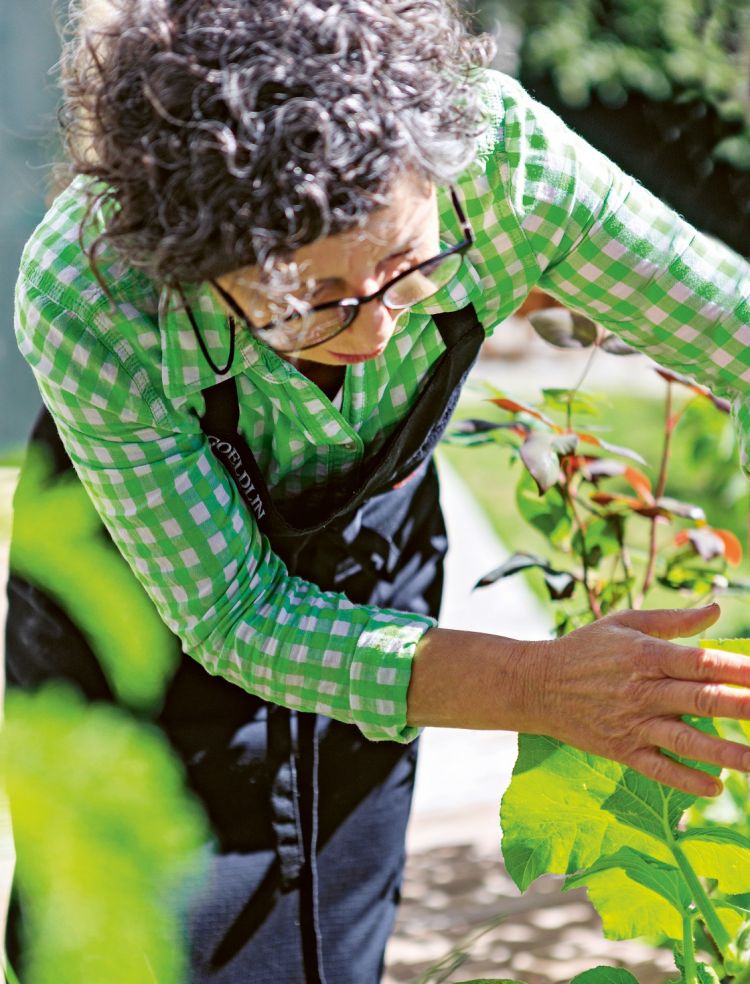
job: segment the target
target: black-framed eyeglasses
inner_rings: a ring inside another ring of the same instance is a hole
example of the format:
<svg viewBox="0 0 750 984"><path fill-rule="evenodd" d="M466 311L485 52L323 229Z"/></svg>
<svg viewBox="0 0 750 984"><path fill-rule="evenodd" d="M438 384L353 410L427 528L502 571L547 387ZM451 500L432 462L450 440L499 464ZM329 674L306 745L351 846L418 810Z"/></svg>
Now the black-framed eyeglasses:
<svg viewBox="0 0 750 984"><path fill-rule="evenodd" d="M451 186L450 195L464 238L461 242L399 274L386 283L377 291L365 297L347 297L313 306L303 313L295 313L260 327L253 325L234 298L214 279L211 284L236 317L245 323L252 333L280 354L289 354L306 350L331 340L351 325L363 305L379 300L389 309L399 311L423 302L447 285L457 274L463 260L463 254L475 240L455 190ZM230 317L231 337L229 359L223 370L217 369L208 355L194 320L190 317L203 352L214 370L221 374L230 368L234 352L234 323Z"/></svg>

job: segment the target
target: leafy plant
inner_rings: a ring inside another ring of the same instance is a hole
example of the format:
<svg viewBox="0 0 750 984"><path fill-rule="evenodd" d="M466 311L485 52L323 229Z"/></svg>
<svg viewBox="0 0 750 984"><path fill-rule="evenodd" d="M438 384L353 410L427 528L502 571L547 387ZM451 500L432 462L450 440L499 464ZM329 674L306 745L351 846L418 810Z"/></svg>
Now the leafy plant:
<svg viewBox="0 0 750 984"><path fill-rule="evenodd" d="M654 482L643 469L647 464L636 450L607 442L590 419L601 415L601 400L580 390L592 359L575 387L543 389L541 402L529 404L489 386L488 402L510 416L507 420L470 419L458 422L447 441L472 446L491 443L511 449L511 458L524 465L516 488L516 503L521 517L547 540L551 555L544 557L521 550L479 580L476 587L485 587L521 571L538 568L542 573L549 597L558 607L556 630L558 636L620 607L641 608L655 585L686 597L692 605L721 594L750 594L750 582L729 574L742 561L742 545L733 531L710 525L701 506L665 495L675 430L697 400L711 407L715 415L726 418L731 406L695 382L668 370L656 369L665 384L662 448ZM578 316L567 315L562 308L529 316L541 338L558 347L590 347L593 355L600 350L624 356L633 350ZM675 410L674 387L688 389L694 399Z"/></svg>
<svg viewBox="0 0 750 984"><path fill-rule="evenodd" d="M728 574L742 559L742 546L732 531L710 525L702 508L665 494L676 428L696 400L724 420L730 405L687 378L658 368L665 385L662 446L655 482L647 475L648 465L633 449L607 443L591 420L601 414L600 400L579 390L598 349L625 356L631 350L582 320L559 309L530 315L536 331L554 346L592 348L584 375L572 389L543 389L541 402L526 403L489 387L489 402L509 418L499 421L476 419L459 423L450 440L471 445L492 443L509 449L521 468L515 499L521 517L548 541L548 556L519 551L478 581L482 588L525 570L539 569L556 614L556 631L560 635L621 607L641 608L656 585L687 598L689 604L728 592L747 594L750 585ZM727 786L723 817L712 817L695 797L658 784L621 765L539 735L519 735L519 757L502 804L503 852L508 872L522 891L543 873L566 875L565 889L584 885L609 938L656 936L671 943L684 984L719 980L750 981L750 840L747 816L748 782L737 774ZM750 738L746 723L691 720L692 724L713 733ZM599 967L575 980L616 981L623 972ZM750 654L748 640L703 643ZM674 387L687 388L693 400L676 410ZM697 941L710 950L708 962L699 960ZM727 815L738 823L727 827Z"/></svg>
<svg viewBox="0 0 750 984"><path fill-rule="evenodd" d="M201 874L196 859L209 834L200 809L185 793L183 775L165 741L156 732L135 722L126 713L110 706L85 704L71 689L56 684L34 694L10 693L1 745L4 783L12 803L19 894L23 902L27 960L22 978L30 984L79 984L83 981L105 981L118 984L146 981L175 984L185 979L186 968L181 929L183 899Z"/></svg>
<svg viewBox="0 0 750 984"><path fill-rule="evenodd" d="M101 522L81 483L71 471L55 477L49 456L41 448L31 446L14 499L13 537L10 555L10 570L49 593L87 637L118 700L136 712L158 712L167 683L180 655L173 638L123 558L102 533Z"/></svg>
<svg viewBox="0 0 750 984"><path fill-rule="evenodd" d="M550 74L563 101L570 106L586 106L593 93L607 105L621 106L632 91L658 103L669 99L695 107L708 107L715 122L705 135L710 143L703 151L742 170L750 169L750 113L746 93L747 42L750 6L746 0L716 0L708 5L700 0L663 0L647 4L633 0L503 0L498 5L510 10L524 28L522 59L531 76ZM694 113L693 126L705 124L700 113Z"/></svg>
<svg viewBox="0 0 750 984"><path fill-rule="evenodd" d="M17 862L15 884L23 909L23 984L154 981L160 984L179 984L187 973L183 928L185 904L202 875L201 848L209 838L208 825L196 801L186 792L183 771L167 741L138 717L158 710L176 658L175 643L124 562L102 534L100 523L81 485L71 476L53 477L50 459L31 449L15 499L11 569L50 594L79 625L96 653L121 707L87 703L70 687L53 683L33 694L12 690L6 698L6 718L0 738L2 786L11 803ZM15 471L0 471L0 540L6 540L10 530L7 502ZM13 967L5 967L8 981L18 983Z"/></svg>

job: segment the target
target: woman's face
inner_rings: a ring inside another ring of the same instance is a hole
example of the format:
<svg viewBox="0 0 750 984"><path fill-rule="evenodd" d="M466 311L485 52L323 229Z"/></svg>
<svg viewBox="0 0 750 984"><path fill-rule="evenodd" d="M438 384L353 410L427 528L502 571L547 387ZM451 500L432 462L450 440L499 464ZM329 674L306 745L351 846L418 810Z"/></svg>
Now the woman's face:
<svg viewBox="0 0 750 984"><path fill-rule="evenodd" d="M321 239L299 249L293 254L304 288L299 300L314 305L346 297L362 297L374 293L387 281L420 262L436 255L440 248L437 204L434 189L410 175L404 175L396 184L388 205L369 216L365 227ZM303 351L300 355L305 362L336 366L365 361L381 354L395 331L397 319L404 311L392 312L378 300L360 307L356 317L350 326L330 340ZM246 267L218 278L220 286L230 294L245 313L251 324L261 327L273 320L277 312L266 292L259 288L259 272L257 267Z"/></svg>

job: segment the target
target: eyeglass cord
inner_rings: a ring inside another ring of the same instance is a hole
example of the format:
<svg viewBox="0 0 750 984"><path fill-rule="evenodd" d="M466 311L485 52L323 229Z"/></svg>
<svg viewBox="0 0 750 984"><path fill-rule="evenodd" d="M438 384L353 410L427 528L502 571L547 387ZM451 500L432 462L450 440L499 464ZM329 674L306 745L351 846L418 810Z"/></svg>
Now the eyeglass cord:
<svg viewBox="0 0 750 984"><path fill-rule="evenodd" d="M228 324L230 332L230 338L227 362L223 368L216 365L209 352L181 286L177 285L177 289L189 321L198 342L201 352L212 370L218 375L224 375L229 371L234 361L236 338L236 322L232 316L228 316Z"/></svg>

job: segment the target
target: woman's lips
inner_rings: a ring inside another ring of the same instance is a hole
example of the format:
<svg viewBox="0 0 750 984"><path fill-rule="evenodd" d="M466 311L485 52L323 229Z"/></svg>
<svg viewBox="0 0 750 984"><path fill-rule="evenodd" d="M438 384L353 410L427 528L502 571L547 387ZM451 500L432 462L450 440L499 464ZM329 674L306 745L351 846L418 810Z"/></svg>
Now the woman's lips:
<svg viewBox="0 0 750 984"><path fill-rule="evenodd" d="M339 353L327 349L328 354L344 363L353 364L364 362L377 357L382 354L386 347L384 343L378 348L370 353L360 354Z"/></svg>

